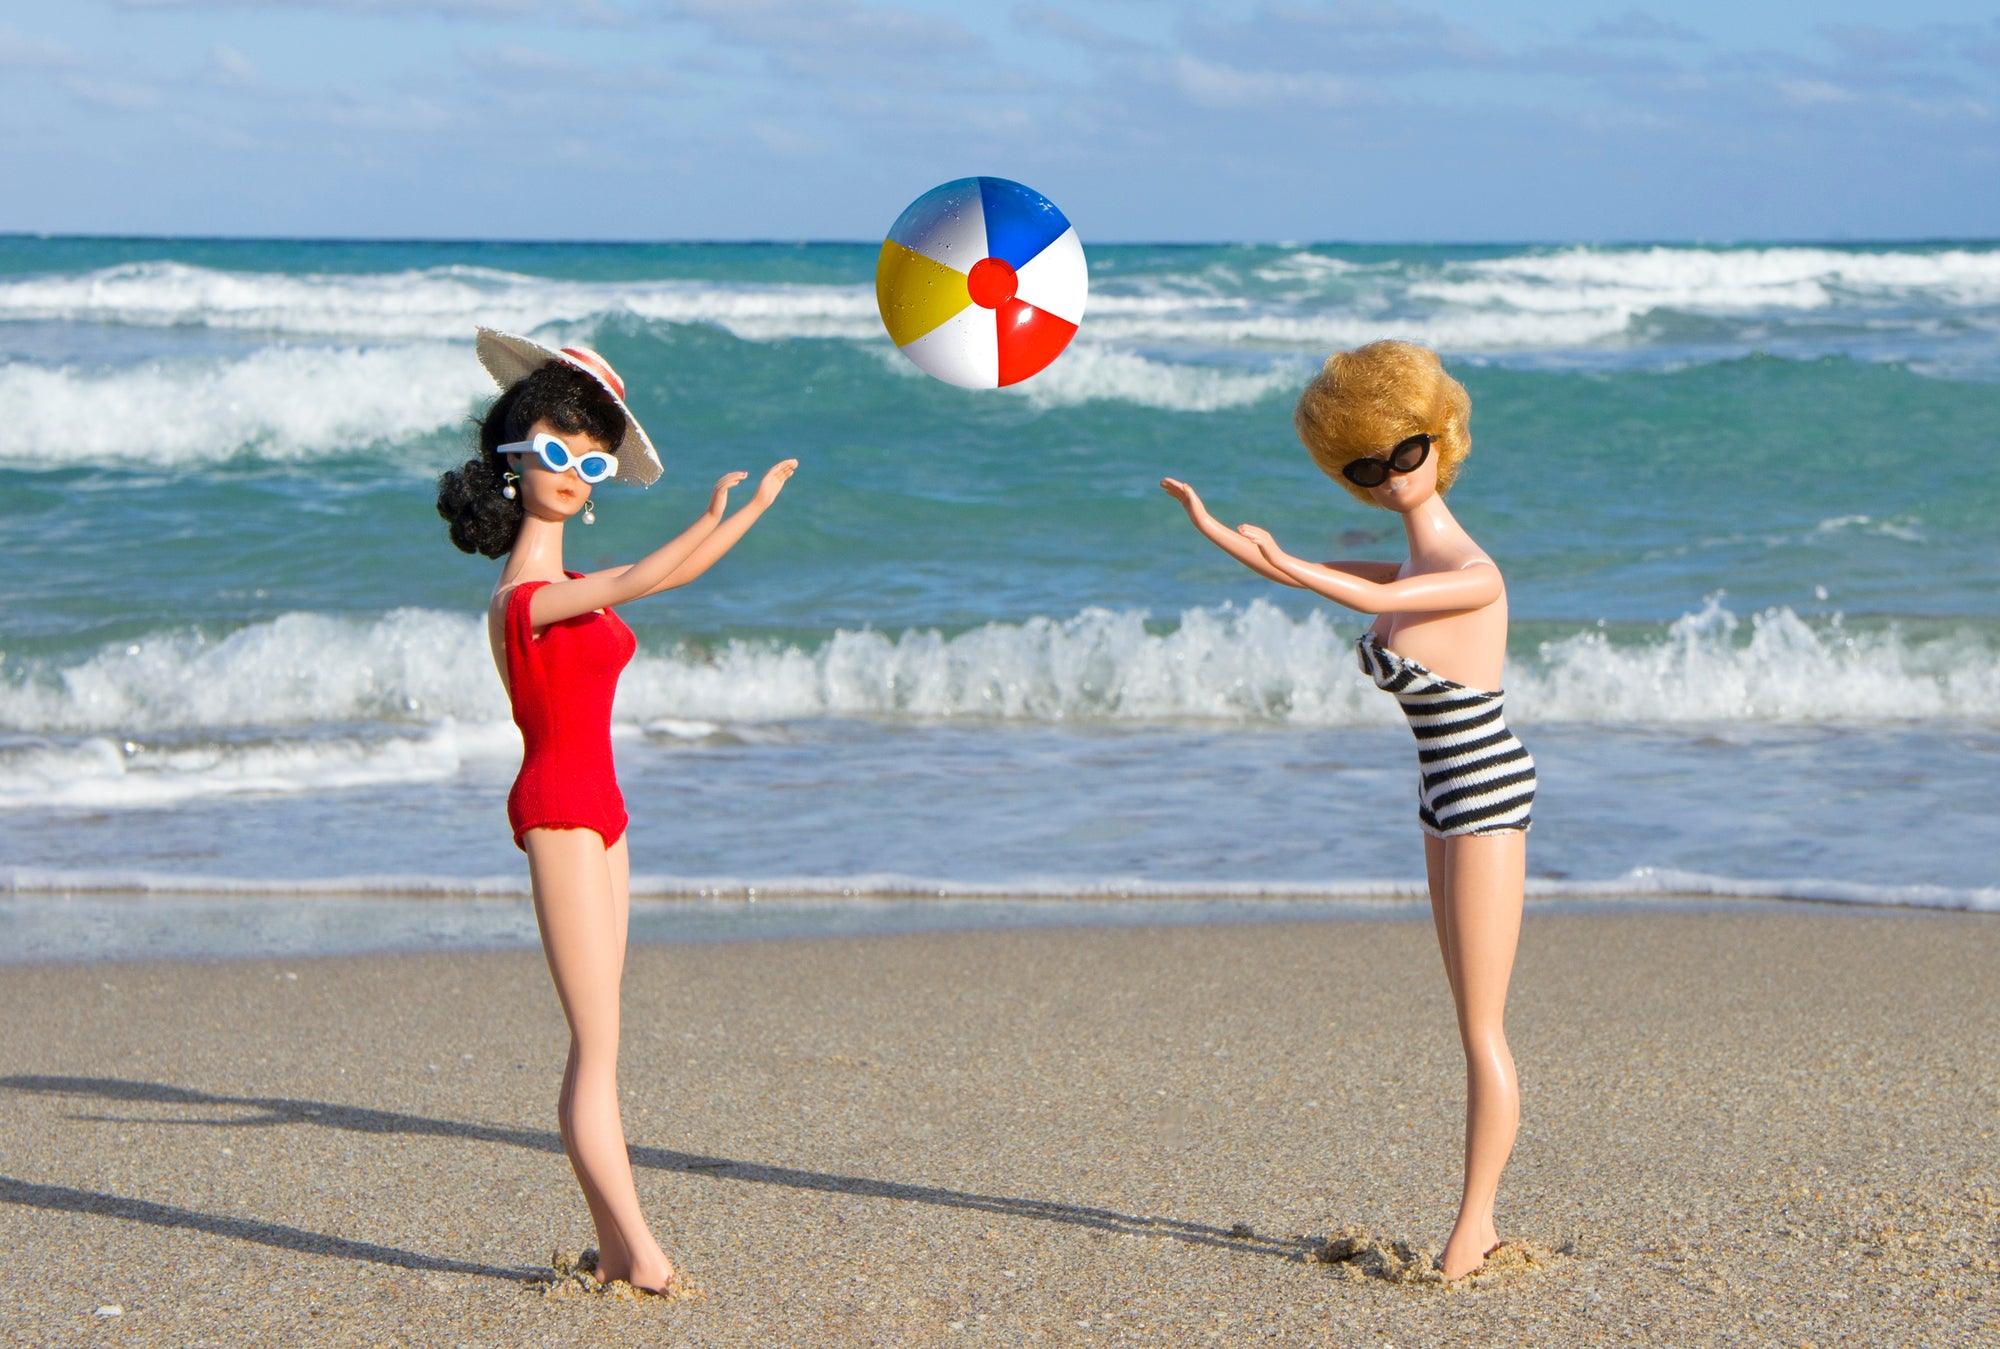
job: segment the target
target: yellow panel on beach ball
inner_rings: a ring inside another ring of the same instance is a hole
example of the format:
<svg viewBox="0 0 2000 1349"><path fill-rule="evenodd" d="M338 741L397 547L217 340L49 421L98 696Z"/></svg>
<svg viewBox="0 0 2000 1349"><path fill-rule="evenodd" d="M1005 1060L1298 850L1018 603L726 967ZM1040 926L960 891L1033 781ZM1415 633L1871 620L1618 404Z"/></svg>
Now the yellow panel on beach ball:
<svg viewBox="0 0 2000 1349"><path fill-rule="evenodd" d="M899 348L918 339L952 318L972 303L965 273L937 262L893 240L884 241L878 260L877 281L878 308L892 340Z"/></svg>

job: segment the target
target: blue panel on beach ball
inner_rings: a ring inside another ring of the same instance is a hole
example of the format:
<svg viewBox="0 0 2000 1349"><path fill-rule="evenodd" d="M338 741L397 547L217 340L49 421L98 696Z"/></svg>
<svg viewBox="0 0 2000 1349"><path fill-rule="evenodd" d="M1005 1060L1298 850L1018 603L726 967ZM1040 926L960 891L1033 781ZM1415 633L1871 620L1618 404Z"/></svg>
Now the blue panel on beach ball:
<svg viewBox="0 0 2000 1349"><path fill-rule="evenodd" d="M1019 270L1071 227L1068 220L1045 196L1018 182L992 177L978 178L985 221L988 255L998 257Z"/></svg>

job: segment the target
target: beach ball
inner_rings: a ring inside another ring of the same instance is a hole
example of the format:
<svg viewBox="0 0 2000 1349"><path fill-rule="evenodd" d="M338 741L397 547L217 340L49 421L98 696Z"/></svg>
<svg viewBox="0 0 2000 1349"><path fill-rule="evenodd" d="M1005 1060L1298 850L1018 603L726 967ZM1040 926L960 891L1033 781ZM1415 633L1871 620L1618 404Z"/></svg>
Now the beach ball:
<svg viewBox="0 0 2000 1349"><path fill-rule="evenodd" d="M879 254L876 283L879 313L893 342L920 370L963 388L991 388L1020 383L1047 367L1067 347L1083 316L1088 284L1084 252L1074 228L1048 198L1019 183L995 177L972 177L945 183L918 197L895 221Z"/></svg>

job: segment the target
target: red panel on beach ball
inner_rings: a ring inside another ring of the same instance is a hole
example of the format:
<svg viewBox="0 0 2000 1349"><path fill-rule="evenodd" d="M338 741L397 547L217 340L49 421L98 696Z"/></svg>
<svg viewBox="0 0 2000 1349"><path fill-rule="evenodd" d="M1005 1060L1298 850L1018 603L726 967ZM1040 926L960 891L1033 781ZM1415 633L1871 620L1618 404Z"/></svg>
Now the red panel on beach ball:
<svg viewBox="0 0 2000 1349"><path fill-rule="evenodd" d="M997 307L999 371L998 385L1007 386L1029 378L1049 365L1066 347L1077 330L1077 325L1016 299L1008 299Z"/></svg>

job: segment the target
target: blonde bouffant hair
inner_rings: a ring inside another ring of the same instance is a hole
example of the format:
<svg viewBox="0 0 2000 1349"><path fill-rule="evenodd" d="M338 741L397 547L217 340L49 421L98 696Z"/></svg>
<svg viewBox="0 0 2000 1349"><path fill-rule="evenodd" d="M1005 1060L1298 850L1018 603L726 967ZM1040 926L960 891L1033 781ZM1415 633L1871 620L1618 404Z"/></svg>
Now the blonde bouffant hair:
<svg viewBox="0 0 2000 1349"><path fill-rule="evenodd" d="M1369 491L1349 481L1340 471L1347 464L1361 457L1386 455L1398 442L1420 433L1430 433L1437 462L1437 491L1445 494L1470 451L1470 398L1463 386L1446 373L1434 352L1411 343L1384 340L1330 356L1299 397L1293 417L1298 436L1322 471L1364 503L1377 506Z"/></svg>

